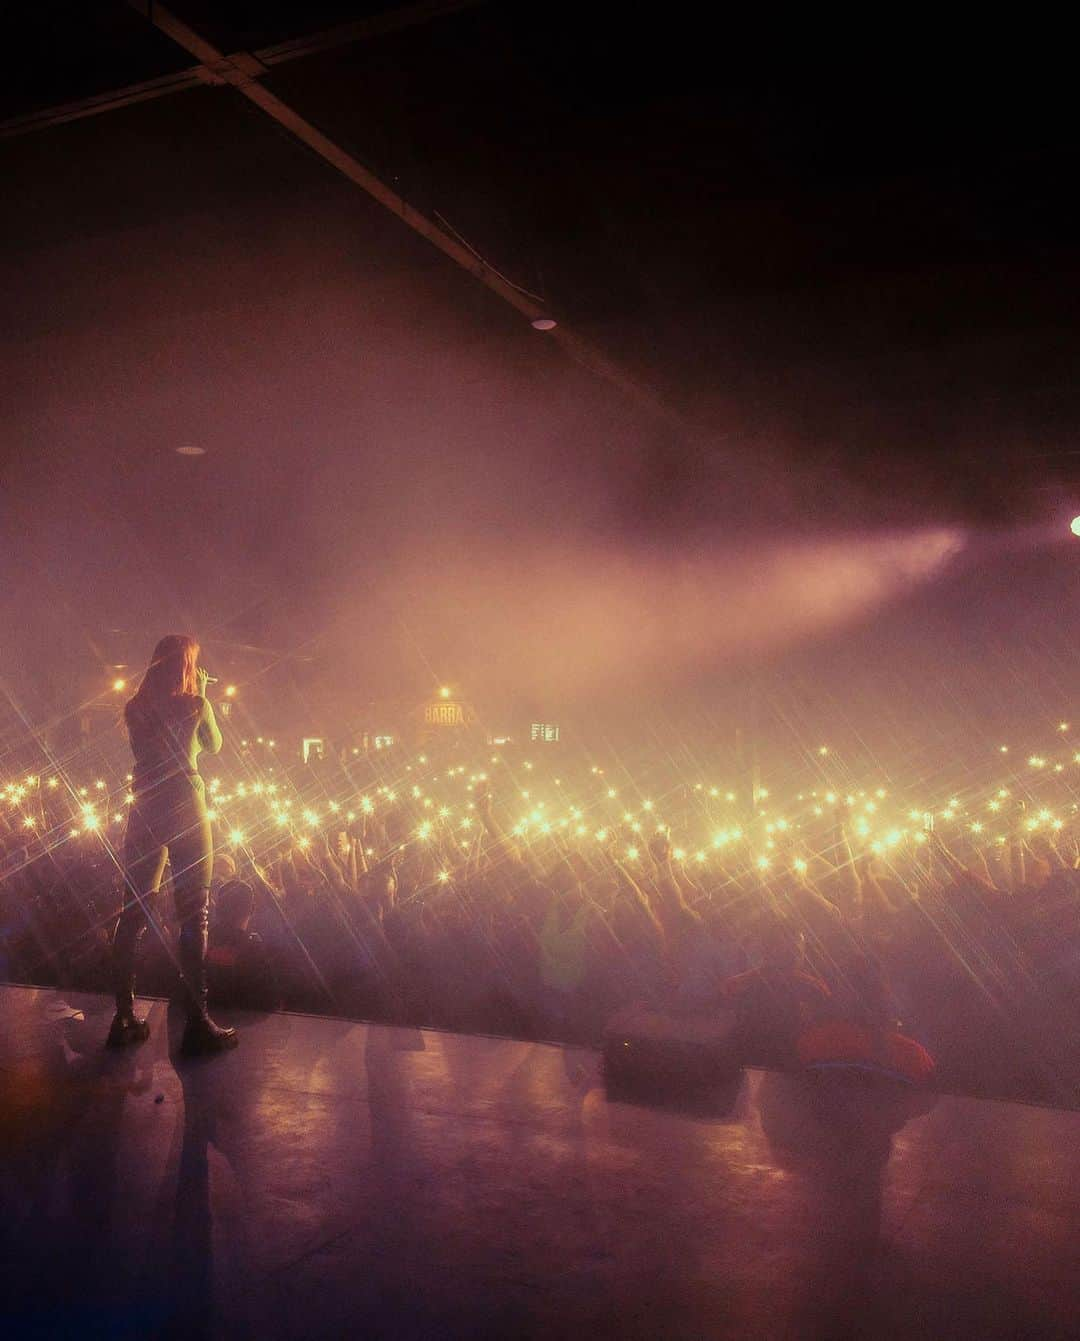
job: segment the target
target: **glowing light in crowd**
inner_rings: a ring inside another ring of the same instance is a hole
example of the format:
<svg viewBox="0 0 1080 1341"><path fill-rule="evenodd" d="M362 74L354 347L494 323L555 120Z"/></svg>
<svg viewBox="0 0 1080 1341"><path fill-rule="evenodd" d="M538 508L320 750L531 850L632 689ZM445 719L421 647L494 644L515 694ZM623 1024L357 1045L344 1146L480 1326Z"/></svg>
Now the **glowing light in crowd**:
<svg viewBox="0 0 1080 1341"><path fill-rule="evenodd" d="M112 684L112 687L115 692L122 692L126 687L126 680L123 678L115 678Z"/></svg>
<svg viewBox="0 0 1080 1341"><path fill-rule="evenodd" d="M232 698L236 696L237 692L237 686L233 684L230 684L225 687L224 693L227 698Z"/></svg>
<svg viewBox="0 0 1080 1341"><path fill-rule="evenodd" d="M694 879L707 899L714 876L723 886L748 869L762 874L775 870L809 882L815 852L832 864L831 808L844 799L832 791L786 792L769 814L760 803L769 796L765 787L755 789L756 811L743 817L742 828L729 822L738 811L730 808L723 817L673 798L736 796L706 783L687 780L669 789L650 776L648 790L662 793L665 800L639 799L645 789L628 776L623 785L633 809L616 809L617 791L593 764L590 787L576 792L572 774L552 778L542 761L521 760L517 766L530 772L530 789L519 793L531 807L512 828L513 836L544 865L589 842L601 845L594 858L610 856L634 865L634 878L652 879L660 849L646 851L645 836L671 837L671 824L687 829L668 850L681 869L695 862ZM270 835L269 847L284 837L298 854L322 846L306 834L332 815L351 825L359 812L366 817L383 810L382 798L402 809L387 816L389 835L376 823L364 837L378 845L362 849L368 858L385 859L402 843L392 835L395 819L425 845L427 879L440 886L455 882L466 863L483 857L491 827L491 852L498 852L497 823L476 825L466 812L480 808L455 790L459 777L470 791L488 775L468 772L465 765L416 770L416 783L401 791L403 804L386 784L371 787L371 796L352 791L316 798L322 813L296 791L288 776L273 784L265 779L275 771L267 763L243 781L208 779L209 816L223 845L255 845ZM1006 847L1013 824L1002 823L1010 788L965 783L963 798L903 791L898 780L888 789L873 784L860 789L853 775L843 816L851 855L884 854L932 841L933 817L943 834L962 832L973 847ZM123 825L123 806L136 798L113 774L93 780L89 786L73 788L71 798L39 796L48 819L20 813L26 791L42 784L55 793L62 779L31 776L0 784L0 791L15 811L9 821L34 836L47 829L51 843L65 843L65 820L53 813L57 806L73 810L71 839ZM1058 750L1025 756L1018 741L1018 758L1029 761L1021 782L1015 783L1015 826L1024 834L1053 836L1076 823L1080 802L1056 783L1068 760L1080 765L1080 752ZM1071 724L1050 720L1046 727L1062 741ZM508 778L498 799L512 801L519 794ZM782 834L798 840L794 851L782 851ZM432 817L419 823L424 808Z"/></svg>

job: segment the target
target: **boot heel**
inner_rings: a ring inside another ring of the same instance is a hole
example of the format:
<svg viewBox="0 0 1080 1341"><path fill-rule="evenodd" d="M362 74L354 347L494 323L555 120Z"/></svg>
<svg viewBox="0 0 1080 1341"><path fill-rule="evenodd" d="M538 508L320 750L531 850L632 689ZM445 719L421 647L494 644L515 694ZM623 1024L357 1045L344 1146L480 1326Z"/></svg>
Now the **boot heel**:
<svg viewBox="0 0 1080 1341"><path fill-rule="evenodd" d="M112 1048L119 1048L147 1041L150 1035L149 1025L147 1019L117 1014L114 1018L105 1045Z"/></svg>
<svg viewBox="0 0 1080 1341"><path fill-rule="evenodd" d="M235 1048L239 1041L235 1028L223 1028L207 1018L192 1020L185 1029L181 1044L181 1052L186 1056L211 1055Z"/></svg>

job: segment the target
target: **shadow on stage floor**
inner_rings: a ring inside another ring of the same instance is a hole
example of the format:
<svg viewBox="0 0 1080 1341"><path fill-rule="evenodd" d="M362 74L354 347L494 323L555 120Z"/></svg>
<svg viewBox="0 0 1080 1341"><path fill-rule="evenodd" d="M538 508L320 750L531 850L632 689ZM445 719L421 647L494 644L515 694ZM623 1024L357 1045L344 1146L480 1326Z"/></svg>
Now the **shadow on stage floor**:
<svg viewBox="0 0 1080 1341"><path fill-rule="evenodd" d="M293 1015L240 1016L241 1049L211 1060L184 1061L174 1051L180 1027L163 1002L150 1003L151 1042L119 1056L103 1050L110 1003L98 996L0 987L0 1180L4 1314L11 1337L428 1338L1000 1337L1080 1335L1080 1309L1074 1284L1080 1260L1080 1114L946 1096L914 1118L856 1092L826 1095L798 1078L750 1072L711 1105L683 1108L614 1101L606 1095L593 1052Z"/></svg>

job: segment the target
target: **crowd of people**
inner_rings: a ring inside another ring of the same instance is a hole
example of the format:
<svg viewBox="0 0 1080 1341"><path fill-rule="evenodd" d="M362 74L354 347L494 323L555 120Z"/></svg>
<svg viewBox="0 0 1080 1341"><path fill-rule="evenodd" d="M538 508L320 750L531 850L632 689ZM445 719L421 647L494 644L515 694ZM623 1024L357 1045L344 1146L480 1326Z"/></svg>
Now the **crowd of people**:
<svg viewBox="0 0 1080 1341"><path fill-rule="evenodd" d="M1075 989L1080 982L1080 766L1062 725L1059 751L974 771L958 795L896 795L887 784L855 786L839 763L818 759L807 789L780 797L758 783L687 779L651 760L648 793L616 762L597 762L571 750L444 744L295 766L233 753L203 768L215 844L208 963L211 1006L322 1012L397 1023L575 1042L599 1042L609 1022L633 1003L676 1019L729 1013L745 1060L775 1066L854 1064L900 1076L908 1083L1061 1103L1075 1103L1080 1072ZM74 988L109 991L109 944L125 894L120 856L132 781L120 771L89 777L44 766L0 784L0 978ZM178 977L166 892L156 900L139 970L139 992L168 996Z"/></svg>

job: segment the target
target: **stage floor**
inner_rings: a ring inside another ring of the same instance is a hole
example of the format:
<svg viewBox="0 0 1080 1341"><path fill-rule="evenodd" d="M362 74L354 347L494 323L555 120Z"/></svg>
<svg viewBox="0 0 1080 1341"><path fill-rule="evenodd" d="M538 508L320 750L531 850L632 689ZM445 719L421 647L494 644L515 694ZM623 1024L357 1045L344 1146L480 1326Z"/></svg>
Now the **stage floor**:
<svg viewBox="0 0 1080 1341"><path fill-rule="evenodd" d="M150 1043L120 1056L103 1050L111 1005L102 997L0 987L0 1266L6 1335L59 1337L402 1338L1044 1337L1080 1336L1080 1114L946 1097L887 1141L832 1142L798 1080L747 1072L731 1104L697 1113L608 1101L591 1052L294 1015L240 1016L241 1048L214 1060L185 1061L174 1054L180 1026L162 1002L149 1002Z"/></svg>

